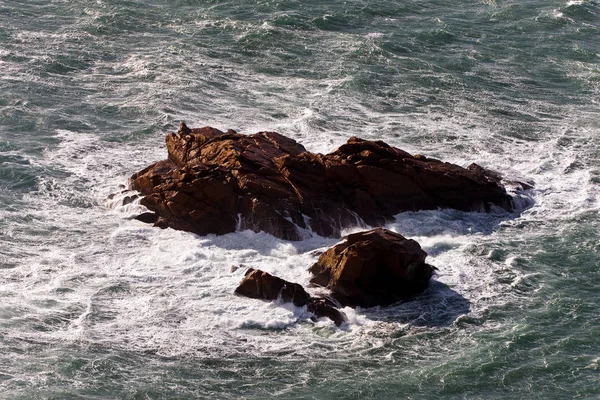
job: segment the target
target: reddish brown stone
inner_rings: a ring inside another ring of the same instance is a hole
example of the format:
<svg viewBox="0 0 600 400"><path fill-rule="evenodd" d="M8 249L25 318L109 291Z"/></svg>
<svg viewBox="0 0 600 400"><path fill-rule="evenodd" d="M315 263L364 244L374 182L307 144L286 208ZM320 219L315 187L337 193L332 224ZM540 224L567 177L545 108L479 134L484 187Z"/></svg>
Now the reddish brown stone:
<svg viewBox="0 0 600 400"><path fill-rule="evenodd" d="M327 317L334 321L337 326L341 325L346 320L346 316L340 311L335 308L332 303L324 299L311 297L300 284L289 282L260 270L249 268L245 274L244 278L238 287L235 291L236 294L252 298L266 300L280 300L284 302L290 302L299 307L307 306L307 310L313 313L316 318Z"/></svg>
<svg viewBox="0 0 600 400"><path fill-rule="evenodd" d="M301 307L309 303L310 296L300 284L289 282L260 270L249 268L245 274L244 278L235 291L235 293L241 295L252 298L267 300L276 300L280 298L284 302L291 302L295 305Z"/></svg>
<svg viewBox="0 0 600 400"><path fill-rule="evenodd" d="M453 208L465 211L487 211L494 205L511 211L512 200L500 183L499 176L476 165L465 168L420 156L414 156L379 141L369 141L353 138L332 153L325 155L310 153L293 140L272 132L262 132L247 136L231 130L224 132L208 127L193 130L182 124L178 132L166 135L168 159L153 164L132 176L131 187L143 193L142 203L160 217L156 225L186 230L200 234L233 232L236 228L265 231L283 239L299 240L313 232L323 236L338 237L342 229L363 224L378 226L392 219L394 215L402 211L444 208Z"/></svg>
<svg viewBox="0 0 600 400"><path fill-rule="evenodd" d="M322 254L318 260L309 270L314 276L311 282L329 288L334 296L342 305L368 307L379 305L385 306L401 300L405 300L425 290L435 268L425 263L426 254L416 241L407 239L396 233L380 228L373 230L352 234L339 243Z"/></svg>

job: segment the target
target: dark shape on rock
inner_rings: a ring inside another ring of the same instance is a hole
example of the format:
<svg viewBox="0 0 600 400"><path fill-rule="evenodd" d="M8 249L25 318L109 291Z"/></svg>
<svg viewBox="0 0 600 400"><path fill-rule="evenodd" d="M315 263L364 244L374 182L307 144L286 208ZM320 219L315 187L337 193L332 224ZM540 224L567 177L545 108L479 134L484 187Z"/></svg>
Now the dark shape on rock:
<svg viewBox="0 0 600 400"><path fill-rule="evenodd" d="M345 314L336 308L336 305L332 302L326 299L322 298L311 298L308 304L307 309L308 311L313 313L316 318L326 317L330 319L339 327L342 323L347 321L347 318Z"/></svg>
<svg viewBox="0 0 600 400"><path fill-rule="evenodd" d="M158 215L156 213L152 212L145 212L133 218L135 219L145 223L156 223L158 219Z"/></svg>
<svg viewBox="0 0 600 400"><path fill-rule="evenodd" d="M181 122L179 126L178 135L182 135L183 136L188 135L192 132L191 129L187 127L187 125L183 122Z"/></svg>
<svg viewBox="0 0 600 400"><path fill-rule="evenodd" d="M398 234L382 228L378 228L373 230L352 234L321 255L317 262L309 270L314 276L310 282L329 288L334 298L344 305L351 306L371 307L379 305L386 306L401 300L405 300L425 290L435 268L424 262L427 255L416 241L407 239Z"/></svg>
<svg viewBox="0 0 600 400"><path fill-rule="evenodd" d="M260 270L249 268L243 280L235 291L236 294L242 295L247 297L265 300L275 300L280 299L284 302L290 302L299 307L307 306L307 310L315 315L316 318L327 317L334 321L337 326L340 326L346 319L345 315L340 311L336 309L332 303L324 299L311 297L300 284L289 282Z"/></svg>
<svg viewBox="0 0 600 400"><path fill-rule="evenodd" d="M134 201L140 197L136 194L133 195L129 196L125 196L122 201L122 205L124 206L130 204Z"/></svg>
<svg viewBox="0 0 600 400"><path fill-rule="evenodd" d="M466 168L421 156L414 156L380 141L369 141L353 138L333 152L326 155L311 153L295 141L273 132L262 132L246 136L231 130L224 132L211 128L190 129L182 123L178 133L171 133L166 136L168 159L153 164L132 176L130 186L145 195L140 202L161 217L156 225L189 231L199 234L225 234L241 228L267 232L286 240L300 240L312 231L324 237L338 237L343 228L365 224L379 226L390 220L399 212L441 208L452 208L464 211L489 211L492 205L512 211L512 200L500 183L500 176L477 166Z"/></svg>

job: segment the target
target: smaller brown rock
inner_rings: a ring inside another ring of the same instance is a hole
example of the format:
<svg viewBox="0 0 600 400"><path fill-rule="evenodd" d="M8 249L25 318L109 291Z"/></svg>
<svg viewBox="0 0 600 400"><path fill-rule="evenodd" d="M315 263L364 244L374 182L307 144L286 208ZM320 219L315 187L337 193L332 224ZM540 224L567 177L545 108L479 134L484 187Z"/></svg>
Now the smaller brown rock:
<svg viewBox="0 0 600 400"><path fill-rule="evenodd" d="M300 307L304 306L308 303L310 296L300 284L289 282L260 270L249 268L243 280L235 291L235 293L241 295L252 298L267 300L276 300L280 297L285 302L291 302L295 305Z"/></svg>
<svg viewBox="0 0 600 400"><path fill-rule="evenodd" d="M315 315L315 318L328 317L338 326L347 320L345 315L334 307L333 303L325 299L312 297L306 292L302 286L296 283L289 282L260 270L249 268L245 274L244 278L238 287L235 291L236 294L252 298L266 300L276 300L280 298L284 302L290 302L299 307L307 306L307 310Z"/></svg>
<svg viewBox="0 0 600 400"><path fill-rule="evenodd" d="M398 234L381 228L352 234L339 243L322 254L316 263L308 270L315 275L311 282L330 289L334 298L344 305L367 307L389 305L400 300L405 300L425 290L435 268L424 262L427 255L416 241L407 239Z"/></svg>

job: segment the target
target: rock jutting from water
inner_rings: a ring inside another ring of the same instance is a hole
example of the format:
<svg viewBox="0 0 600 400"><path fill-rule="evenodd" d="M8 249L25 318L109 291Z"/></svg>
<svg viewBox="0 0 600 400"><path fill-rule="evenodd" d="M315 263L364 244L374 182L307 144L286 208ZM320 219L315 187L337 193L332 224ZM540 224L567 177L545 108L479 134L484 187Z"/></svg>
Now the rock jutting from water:
<svg viewBox="0 0 600 400"><path fill-rule="evenodd" d="M425 262L427 255L416 241L408 239L397 233L381 228L360 232L349 235L321 255L318 260L309 270L313 275L310 283L329 289L334 300L313 297L299 284L286 281L262 271L250 268L234 293L248 297L266 300L279 300L283 302L290 302L299 307L307 306L307 310L314 314L316 318L327 317L331 319L339 326L346 320L345 315L336 308L336 304L353 307L387 306L397 302L406 300L425 291L434 272L435 268Z"/></svg>
<svg viewBox="0 0 600 400"><path fill-rule="evenodd" d="M236 294L252 298L266 300L280 300L283 302L290 302L299 307L307 306L307 310L312 313L317 318L328 317L338 326L347 320L344 313L335 308L333 303L323 298L317 298L310 296L300 284L289 282L260 270L249 268L246 272L244 278L235 291Z"/></svg>
<svg viewBox="0 0 600 400"><path fill-rule="evenodd" d="M372 230L351 234L322 254L314 265L308 269L314 276L310 282L330 289L333 297L343 305L367 307L386 306L399 301L408 299L423 292L427 287L435 268L425 262L427 254L415 240L407 239L397 233L381 228L377 228Z"/></svg>
<svg viewBox="0 0 600 400"><path fill-rule="evenodd" d="M131 177L130 185L144 196L140 202L157 215L155 225L201 234L223 234L246 229L266 232L285 240L301 240L312 232L325 237L339 237L342 229L359 225L382 226L400 212L442 208L452 208L464 211L489 211L494 205L510 212L514 205L497 175L475 164L466 168L418 155L414 156L380 141L369 141L353 137L336 150L326 155L310 153L296 141L273 132L261 132L251 135L243 135L231 130L225 132L209 127L190 129L182 123L178 132L166 135L168 159L154 163ZM144 220L153 221L148 215Z"/></svg>

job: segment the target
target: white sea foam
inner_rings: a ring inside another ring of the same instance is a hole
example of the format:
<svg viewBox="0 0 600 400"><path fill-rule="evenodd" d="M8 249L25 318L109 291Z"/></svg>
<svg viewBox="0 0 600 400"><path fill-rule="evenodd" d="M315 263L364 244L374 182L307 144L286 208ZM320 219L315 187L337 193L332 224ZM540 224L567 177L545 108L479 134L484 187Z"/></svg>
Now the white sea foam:
<svg viewBox="0 0 600 400"><path fill-rule="evenodd" d="M35 217L45 224L56 224L65 228L63 244L34 256L27 264L11 271L13 280L4 288L22 294L12 298L12 306L27 309L28 314L41 321L54 318L64 321L51 326L44 333L26 332L11 332L16 336L24 335L34 339L93 342L109 342L117 346L168 355L204 354L221 351L225 347L229 351L274 352L300 345L314 329L327 326L330 331L352 336L374 323L359 311L348 310L349 326L340 331L329 321L309 322L307 310L288 305L237 298L232 292L243 276L246 265L262 269L286 279L307 285L309 278L307 268L317 257L310 250L328 247L336 241L316 238L297 243L281 241L263 233L242 232L221 236L211 235L201 238L189 233L156 229L126 217L131 208L123 207L114 215L98 205L75 215L70 207L54 205L52 216L40 209ZM96 187L102 175L86 181L93 158L92 154L115 157L115 148L108 152L88 136L65 135L62 145L46 157L54 164L60 161L72 174L68 179L75 185L82 185L94 195L107 191ZM297 333L278 340L253 333L257 329L285 329ZM68 238L74 230L86 230L74 243ZM83 159L69 157L74 149L89 155ZM241 347L234 344L243 339L247 345ZM54 202L54 197L44 201Z"/></svg>
<svg viewBox="0 0 600 400"><path fill-rule="evenodd" d="M387 227L417 240L430 255L427 261L440 268L431 289L415 301L384 309L362 310L344 309L349 321L341 330L327 320L312 323L305 309L286 304L239 298L232 293L248 266L259 268L288 280L306 285L311 278L306 269L317 259L318 253L336 241L317 237L296 243L282 241L266 234L246 231L220 236L199 237L189 233L157 229L129 218L140 210L136 202L121 207L117 201L127 193L106 201L108 193L119 191L118 185L127 182L125 173L133 155L147 160L150 154L161 154L155 148L138 151L99 141L94 135L59 131L60 146L48 151L41 163L68 171L70 175L51 190L58 195L31 198L31 202L39 202L38 212L32 212L40 223L58 226L59 240L55 247L32 255L27 263L11 271L4 289L21 295L11 298L5 308L27 310L26 314L39 321L55 318L62 321L49 326L45 332L8 332L13 336L33 339L105 343L137 351L149 351L165 355L199 355L231 353L265 354L289 351L311 352L309 342L343 343L360 348L376 346L377 336L369 333L380 330L422 331L423 327L450 324L465 315L475 318L493 305L510 300L510 288L521 279L510 266L515 254L499 262L479 252L497 237L495 231L503 221L502 216L466 213L447 210L401 214ZM539 218L539 214L570 215L580 209L595 207L594 189L580 184L590 174L586 169L576 170L558 180L555 174L570 165L570 149L559 151L558 138L537 159L525 158L511 161L511 168L521 171L515 177L530 177L537 182L533 194L537 204L516 219ZM93 205L76 213L70 205L57 205L55 201L72 196L73 186ZM262 330L283 330L286 334L262 336ZM502 158L489 154L488 166ZM82 235L73 241L73 234ZM133 163L138 168L142 160Z"/></svg>

